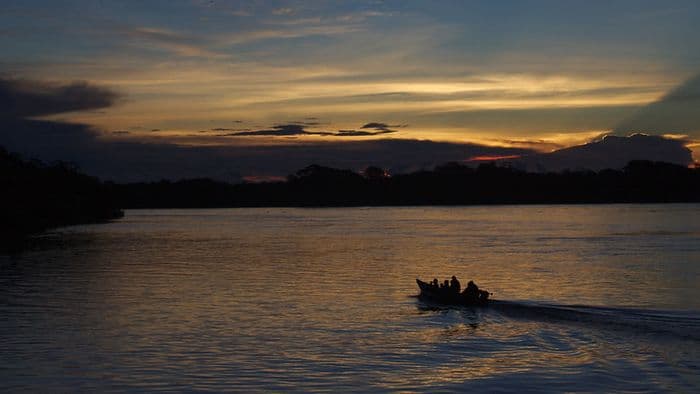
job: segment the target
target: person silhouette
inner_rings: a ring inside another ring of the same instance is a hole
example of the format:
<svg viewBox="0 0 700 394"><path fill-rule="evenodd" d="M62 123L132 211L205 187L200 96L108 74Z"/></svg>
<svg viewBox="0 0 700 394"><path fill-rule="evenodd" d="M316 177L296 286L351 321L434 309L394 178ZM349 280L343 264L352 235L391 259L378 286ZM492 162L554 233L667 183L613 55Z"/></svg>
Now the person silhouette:
<svg viewBox="0 0 700 394"><path fill-rule="evenodd" d="M479 298L479 291L478 287L473 281L469 281L463 293L462 293L469 301L474 302L478 300Z"/></svg>
<svg viewBox="0 0 700 394"><path fill-rule="evenodd" d="M457 280L456 276L453 275L450 282L450 287L452 291L456 293L460 293L461 289L461 285L459 281Z"/></svg>

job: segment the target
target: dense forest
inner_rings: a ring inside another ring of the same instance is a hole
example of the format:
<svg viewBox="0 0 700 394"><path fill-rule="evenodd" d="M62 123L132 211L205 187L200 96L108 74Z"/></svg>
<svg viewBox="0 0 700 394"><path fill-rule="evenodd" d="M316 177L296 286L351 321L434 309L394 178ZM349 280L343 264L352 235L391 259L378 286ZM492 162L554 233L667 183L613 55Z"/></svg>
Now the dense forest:
<svg viewBox="0 0 700 394"><path fill-rule="evenodd" d="M457 163L449 163L428 171L391 175L381 168L368 167L362 173L313 165L298 171L282 182L228 184L208 179L123 184L107 183L81 173L72 165L65 163L48 164L25 160L0 148L0 185L1 189L0 232L4 243L54 227L76 224L101 222L120 217L124 208L263 207L385 206L420 205L519 204L700 202L700 168L690 168L661 162L633 161L621 170L583 171L548 173L532 173L494 164L482 164L475 168Z"/></svg>
<svg viewBox="0 0 700 394"><path fill-rule="evenodd" d="M330 206L447 205L490 204L624 203L700 202L700 170L661 162L632 161L622 170L583 171L552 173L531 173L493 164L483 164L475 168L457 163L448 163L431 170L391 176L381 168L370 167L361 173L312 165L289 176L285 182L229 184L206 179L113 185L115 197L123 208L256 207L282 206L295 207Z"/></svg>
<svg viewBox="0 0 700 394"><path fill-rule="evenodd" d="M68 225L100 222L119 217L123 215L111 193L112 189L97 179L80 173L73 165L61 162L50 165L37 161L27 161L17 155L0 148L0 207L0 244L7 245L30 234L39 232L50 228Z"/></svg>

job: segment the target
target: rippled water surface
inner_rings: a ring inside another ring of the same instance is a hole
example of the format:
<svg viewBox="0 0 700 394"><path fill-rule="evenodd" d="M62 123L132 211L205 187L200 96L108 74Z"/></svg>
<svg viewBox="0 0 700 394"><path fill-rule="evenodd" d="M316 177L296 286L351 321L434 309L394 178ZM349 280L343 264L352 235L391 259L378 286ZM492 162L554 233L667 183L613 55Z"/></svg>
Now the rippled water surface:
<svg viewBox="0 0 700 394"><path fill-rule="evenodd" d="M700 205L607 205L603 206L532 206L409 208L165 210L128 211L125 218L109 224L71 227L39 237L29 250L13 255L0 255L0 390L53 392L178 390L185 391L444 391L477 390L506 391L700 391ZM495 301L488 309L446 308L418 301L415 278L445 278L454 274L493 292Z"/></svg>

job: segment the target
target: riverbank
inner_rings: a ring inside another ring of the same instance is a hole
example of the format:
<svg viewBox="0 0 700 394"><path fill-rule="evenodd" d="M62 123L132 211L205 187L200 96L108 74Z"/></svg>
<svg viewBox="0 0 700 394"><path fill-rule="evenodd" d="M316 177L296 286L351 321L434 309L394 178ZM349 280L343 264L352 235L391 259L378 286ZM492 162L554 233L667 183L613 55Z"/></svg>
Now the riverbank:
<svg viewBox="0 0 700 394"><path fill-rule="evenodd" d="M50 165L37 161L26 160L15 154L9 153L0 147L0 188L2 192L0 199L0 250L11 250L20 246L27 237L54 228L71 225L106 222L123 216L123 212L112 197L108 185L95 178L80 173L76 167L66 163L55 163Z"/></svg>

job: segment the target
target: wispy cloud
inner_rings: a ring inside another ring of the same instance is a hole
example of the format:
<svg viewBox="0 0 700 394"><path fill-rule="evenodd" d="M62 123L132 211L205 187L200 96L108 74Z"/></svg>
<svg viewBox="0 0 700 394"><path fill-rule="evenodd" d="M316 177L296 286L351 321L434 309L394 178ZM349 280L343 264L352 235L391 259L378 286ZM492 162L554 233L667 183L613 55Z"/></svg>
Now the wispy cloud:
<svg viewBox="0 0 700 394"><path fill-rule="evenodd" d="M287 39L308 37L315 36L328 36L341 35L363 30L362 26L354 25L300 25L295 27L285 28L261 29L246 31L230 34L228 37L221 39L221 44L238 45L255 41L279 39Z"/></svg>
<svg viewBox="0 0 700 394"><path fill-rule="evenodd" d="M272 14L275 15L288 15L293 13L294 11L292 8L288 7L279 7L281 8L276 8L271 11Z"/></svg>
<svg viewBox="0 0 700 394"><path fill-rule="evenodd" d="M364 11L345 14L339 15L334 18L338 21L345 22L363 22L372 17L383 17L393 15L390 13L378 11L367 10L369 11Z"/></svg>
<svg viewBox="0 0 700 394"><path fill-rule="evenodd" d="M239 10L241 9L237 10L230 11L230 14L235 16L244 17L248 17L254 15L250 12L245 10Z"/></svg>
<svg viewBox="0 0 700 394"><path fill-rule="evenodd" d="M129 38L132 46L169 52L182 57L203 58L219 60L232 58L232 54L226 51L228 47L245 44L257 41L291 39L318 36L333 36L346 34L363 30L360 25L342 24L320 25L308 20L303 20L296 24L271 28L267 27L256 28L218 35L212 35L208 36L190 33L181 32L159 27L141 27L122 29Z"/></svg>
<svg viewBox="0 0 700 394"><path fill-rule="evenodd" d="M698 5L689 0L686 5L642 4L634 11L652 16L631 20L629 9L611 25L607 5L572 5L568 9L513 4L509 10L485 2L468 5L458 2L405 2L249 1L193 0L171 3L167 17L152 3L104 3L97 7L83 7L84 18L71 18L75 8L49 1L41 8L19 2L0 16L0 39L7 46L0 58L0 67L14 74L49 77L56 80L88 79L123 91L129 98L106 113L84 112L65 115L67 119L95 125L107 130L131 130L134 137L156 127L167 137L215 127L232 128L231 118L246 116L246 129L211 131L205 137L224 132L266 132L276 144L282 132L299 141L348 136L357 137L398 130L401 136L465 142L476 137L495 143L545 139L562 143L564 134L580 139L583 133L638 130L668 134L684 134L696 139L697 104L687 97L673 96L644 114L634 112L662 96L679 79L696 69L697 61L688 32L697 31ZM274 124L296 124L304 126L302 133L265 127ZM546 23L569 15L572 8L583 17L566 24ZM321 125L296 121L311 113L330 120ZM366 119L387 120L385 128L359 128ZM653 26L638 23L662 14ZM394 128L400 121L412 124L409 130ZM131 124L144 124L145 130L130 129ZM302 137L315 132L331 133L323 136ZM265 138L238 138L242 143Z"/></svg>
<svg viewBox="0 0 700 394"><path fill-rule="evenodd" d="M150 27L139 27L127 30L127 35L131 38L133 43L141 47L154 48L167 51L185 57L194 57L225 58L230 56L226 54L208 49L208 42L203 38L162 28Z"/></svg>
<svg viewBox="0 0 700 394"><path fill-rule="evenodd" d="M264 20L264 24L286 26L311 25L335 25L342 24L346 25L350 24L357 25L367 22L370 18L390 16L392 14L376 11L363 11L336 15L309 15L290 17L294 12L286 14L274 13L272 14L279 16L274 18Z"/></svg>
<svg viewBox="0 0 700 394"><path fill-rule="evenodd" d="M500 146L514 147L519 148L532 149L537 151L550 152L555 150L564 148L565 146L563 144L544 139L494 139L493 142Z"/></svg>

